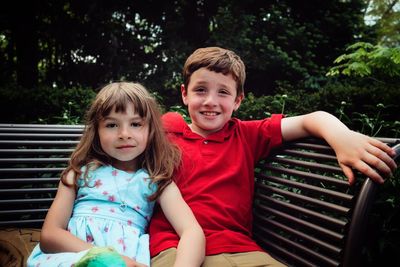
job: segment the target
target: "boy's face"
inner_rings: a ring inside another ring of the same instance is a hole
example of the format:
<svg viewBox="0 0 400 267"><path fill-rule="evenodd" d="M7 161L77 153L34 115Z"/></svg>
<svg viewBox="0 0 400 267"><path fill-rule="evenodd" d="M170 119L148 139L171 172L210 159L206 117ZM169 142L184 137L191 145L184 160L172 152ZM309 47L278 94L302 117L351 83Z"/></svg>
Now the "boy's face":
<svg viewBox="0 0 400 267"><path fill-rule="evenodd" d="M243 98L243 93L237 97L236 82L231 74L226 75L209 70L205 68L200 68L192 74L187 89L182 84L181 89L182 97L184 104L188 106L188 109L192 122L190 126L193 131L204 137L210 134L221 130L224 126L231 118L233 111L238 109Z"/></svg>

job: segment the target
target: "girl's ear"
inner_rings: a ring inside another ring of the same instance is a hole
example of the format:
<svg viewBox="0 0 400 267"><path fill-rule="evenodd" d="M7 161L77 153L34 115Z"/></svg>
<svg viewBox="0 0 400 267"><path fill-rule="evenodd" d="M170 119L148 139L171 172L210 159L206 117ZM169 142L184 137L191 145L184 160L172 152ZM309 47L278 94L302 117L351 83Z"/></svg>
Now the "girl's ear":
<svg viewBox="0 0 400 267"><path fill-rule="evenodd" d="M238 111L237 110L240 106L241 103L244 98L244 93L242 93L238 96L237 96L235 100L234 111Z"/></svg>
<svg viewBox="0 0 400 267"><path fill-rule="evenodd" d="M187 91L184 84L181 84L181 94L183 102L186 106L188 105L187 102Z"/></svg>

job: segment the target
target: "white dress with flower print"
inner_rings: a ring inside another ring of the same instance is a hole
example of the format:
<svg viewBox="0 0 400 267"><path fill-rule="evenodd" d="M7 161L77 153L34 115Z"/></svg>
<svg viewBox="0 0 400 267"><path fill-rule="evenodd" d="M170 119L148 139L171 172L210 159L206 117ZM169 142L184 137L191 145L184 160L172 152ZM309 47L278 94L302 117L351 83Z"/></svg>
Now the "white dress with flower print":
<svg viewBox="0 0 400 267"><path fill-rule="evenodd" d="M157 186L151 183L147 172L143 168L132 174L106 165L89 172L89 186L83 186L79 187L73 209L73 213L68 225L68 231L78 237L99 247L110 246L120 253L134 259L139 262L150 266L149 243L149 237L146 233L148 224L153 212L154 202L149 202L147 197L155 192ZM38 244L28 259L28 266L72 266L88 251L82 251L78 253L67 252L57 253L43 253Z"/></svg>

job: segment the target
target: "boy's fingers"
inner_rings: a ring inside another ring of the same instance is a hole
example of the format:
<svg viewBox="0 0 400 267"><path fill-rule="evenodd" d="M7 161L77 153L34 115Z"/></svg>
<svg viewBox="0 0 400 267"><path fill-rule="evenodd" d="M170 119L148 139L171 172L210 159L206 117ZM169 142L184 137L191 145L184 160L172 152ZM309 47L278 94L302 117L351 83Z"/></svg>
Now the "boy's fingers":
<svg viewBox="0 0 400 267"><path fill-rule="evenodd" d="M375 156L371 154L370 154L366 156L364 160L371 168L375 169L375 171L384 176L388 176L391 175L392 171L395 167L394 165L393 168L392 168L388 166L388 163ZM386 159L391 163L395 165L395 164L392 159Z"/></svg>
<svg viewBox="0 0 400 267"><path fill-rule="evenodd" d="M393 157L394 155L395 157L395 152L391 147L384 143L374 138L371 138L370 144L371 144L375 147L376 147L385 152L389 155Z"/></svg>
<svg viewBox="0 0 400 267"><path fill-rule="evenodd" d="M363 161L359 161L354 167L362 173L373 180L374 181L380 184L384 184L384 180L380 174L368 164L367 163ZM387 169L387 166L386 167Z"/></svg>
<svg viewBox="0 0 400 267"><path fill-rule="evenodd" d="M348 179L350 185L353 185L355 181L355 177L353 172L352 169L347 166L343 164L340 164L341 169L342 167L343 172Z"/></svg>
<svg viewBox="0 0 400 267"><path fill-rule="evenodd" d="M384 171L385 174L390 174L390 170L392 171L397 167L396 163L391 156L387 152L380 149L374 146L373 146L367 149L370 154L367 163L378 169L380 171ZM389 168L388 172L384 170L385 167ZM390 151L393 151L392 147L391 149L390 147Z"/></svg>

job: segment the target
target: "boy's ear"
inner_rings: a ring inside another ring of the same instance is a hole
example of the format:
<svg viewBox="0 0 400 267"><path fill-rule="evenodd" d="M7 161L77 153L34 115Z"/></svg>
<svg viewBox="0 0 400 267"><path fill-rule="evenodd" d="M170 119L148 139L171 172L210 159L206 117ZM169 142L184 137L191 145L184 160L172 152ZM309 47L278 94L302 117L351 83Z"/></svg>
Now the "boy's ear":
<svg viewBox="0 0 400 267"><path fill-rule="evenodd" d="M235 102L234 111L238 111L237 110L240 106L241 103L244 98L244 93L242 93L236 97Z"/></svg>
<svg viewBox="0 0 400 267"><path fill-rule="evenodd" d="M182 99L184 104L187 105L187 91L184 84L181 84L181 93Z"/></svg>

